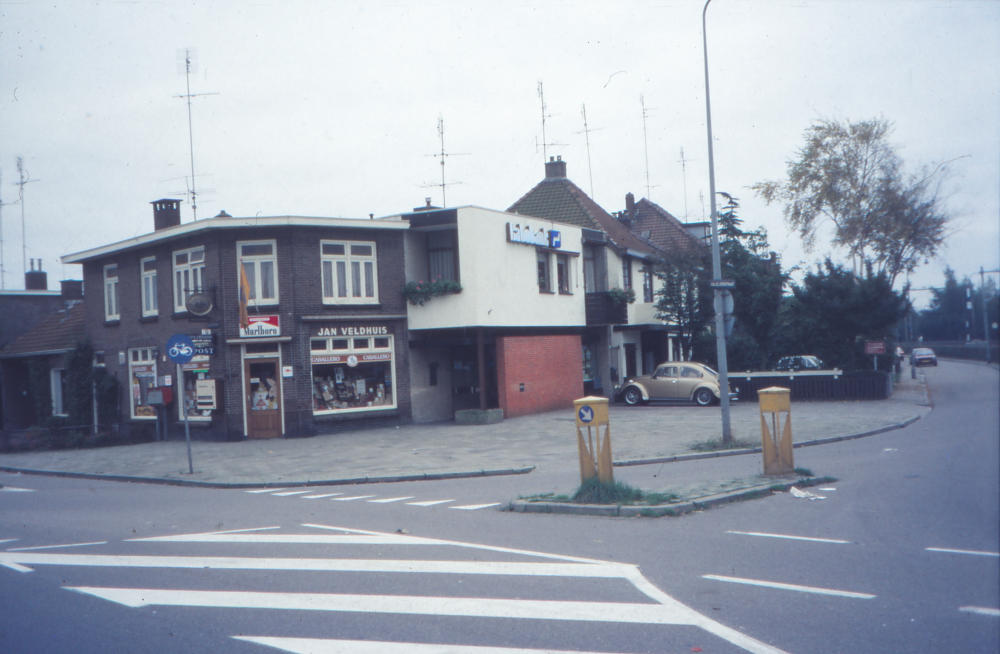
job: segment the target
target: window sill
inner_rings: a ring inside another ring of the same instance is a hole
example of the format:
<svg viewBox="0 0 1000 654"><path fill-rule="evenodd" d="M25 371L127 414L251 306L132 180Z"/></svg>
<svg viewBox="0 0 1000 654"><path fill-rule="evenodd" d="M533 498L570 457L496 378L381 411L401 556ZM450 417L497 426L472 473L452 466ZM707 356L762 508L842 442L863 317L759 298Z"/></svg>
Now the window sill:
<svg viewBox="0 0 1000 654"><path fill-rule="evenodd" d="M380 309L382 305L378 302L333 302L328 300L324 300L323 303L324 308L328 309L347 308L365 307L366 308Z"/></svg>
<svg viewBox="0 0 1000 654"><path fill-rule="evenodd" d="M559 295L570 296L574 295L573 294L572 292L566 291L559 291Z"/></svg>
<svg viewBox="0 0 1000 654"><path fill-rule="evenodd" d="M542 294L552 295L556 295L557 294L553 291L541 289L539 289L539 293Z"/></svg>
<svg viewBox="0 0 1000 654"><path fill-rule="evenodd" d="M104 324L106 327L117 326L120 324L120 319L105 319Z"/></svg>
<svg viewBox="0 0 1000 654"><path fill-rule="evenodd" d="M148 316L143 316L138 319L138 323L150 323L158 321L158 315L150 315Z"/></svg>

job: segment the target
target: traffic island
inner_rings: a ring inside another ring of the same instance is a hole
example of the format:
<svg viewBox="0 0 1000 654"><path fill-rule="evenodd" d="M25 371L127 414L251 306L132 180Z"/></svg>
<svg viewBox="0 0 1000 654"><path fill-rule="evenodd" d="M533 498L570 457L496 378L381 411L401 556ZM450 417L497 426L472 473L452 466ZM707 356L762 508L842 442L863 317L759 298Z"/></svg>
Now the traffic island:
<svg viewBox="0 0 1000 654"><path fill-rule="evenodd" d="M827 476L819 477L804 469L798 469L795 475L776 477L758 476L724 481L706 482L680 487L673 487L654 492L643 491L619 482L613 484L585 483L572 495L546 494L520 498L509 503L507 510L515 512L603 516L608 517L652 517L677 516L727 503L767 497L777 492L785 492L794 487L798 489L837 482L836 478Z"/></svg>

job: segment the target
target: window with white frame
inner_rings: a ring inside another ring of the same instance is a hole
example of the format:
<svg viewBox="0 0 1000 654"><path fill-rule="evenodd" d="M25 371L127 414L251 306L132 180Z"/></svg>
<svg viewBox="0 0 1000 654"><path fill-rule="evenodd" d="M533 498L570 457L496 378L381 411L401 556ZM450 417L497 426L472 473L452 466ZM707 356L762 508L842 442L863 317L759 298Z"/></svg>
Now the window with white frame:
<svg viewBox="0 0 1000 654"><path fill-rule="evenodd" d="M65 404L66 394L66 371L63 369L52 369L50 373L52 408L53 415L60 416L68 415Z"/></svg>
<svg viewBox="0 0 1000 654"><path fill-rule="evenodd" d="M324 303L333 304L346 303L365 304L378 302L378 293L376 247L374 242L329 241L321 241L321 256L323 299Z"/></svg>
<svg viewBox="0 0 1000 654"><path fill-rule="evenodd" d="M643 303L650 303L654 302L654 296L653 273L652 269L648 267L644 267L642 270L643 282Z"/></svg>
<svg viewBox="0 0 1000 654"><path fill-rule="evenodd" d="M202 291L204 282L205 252L204 247L200 247L173 252L174 287L174 311L179 312L187 312L186 303L188 297L193 294Z"/></svg>
<svg viewBox="0 0 1000 654"><path fill-rule="evenodd" d="M141 269L141 293L142 313L143 317L152 316L158 315L157 290L156 282L157 280L156 257L143 258L140 263Z"/></svg>
<svg viewBox="0 0 1000 654"><path fill-rule="evenodd" d="M105 311L105 321L120 320L119 296L118 283L118 269L117 264L111 264L104 267Z"/></svg>
<svg viewBox="0 0 1000 654"><path fill-rule="evenodd" d="M237 244L239 260L245 271L250 288L248 305L252 306L278 303L277 274L276 241L241 242Z"/></svg>
<svg viewBox="0 0 1000 654"><path fill-rule="evenodd" d="M148 403L148 391L157 386L156 367L156 360L157 352L155 348L136 348L129 351L130 405L130 416L135 419L156 419L156 409Z"/></svg>

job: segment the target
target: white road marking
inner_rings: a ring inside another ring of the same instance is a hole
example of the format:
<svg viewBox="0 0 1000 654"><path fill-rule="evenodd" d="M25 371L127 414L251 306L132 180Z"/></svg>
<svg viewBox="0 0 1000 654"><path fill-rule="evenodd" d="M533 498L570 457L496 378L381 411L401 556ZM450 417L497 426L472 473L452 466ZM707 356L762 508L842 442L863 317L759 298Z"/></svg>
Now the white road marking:
<svg viewBox="0 0 1000 654"><path fill-rule="evenodd" d="M414 496L406 496L404 497L400 497L384 499L372 500L368 500L369 502L374 503L389 503L409 499L413 499Z"/></svg>
<svg viewBox="0 0 1000 654"><path fill-rule="evenodd" d="M377 497L373 495L367 495L363 496L339 497L333 499L332 501L350 501L375 497Z"/></svg>
<svg viewBox="0 0 1000 654"><path fill-rule="evenodd" d="M98 555L32 553L12 554L0 551L0 565L20 567L46 565L97 567L241 570L283 570L337 572L371 572L516 576L581 578L630 579L636 572L635 565L608 563L598 564L479 561L451 561L429 560L280 558Z"/></svg>
<svg viewBox="0 0 1000 654"><path fill-rule="evenodd" d="M927 547L926 551L940 552L945 553L960 554L964 554L984 556L1000 557L1000 552L963 550Z"/></svg>
<svg viewBox="0 0 1000 654"><path fill-rule="evenodd" d="M821 588L764 581L724 576L712 575L703 575L702 578L726 582L743 584L809 593L829 595L843 597L862 599L872 599L876 597L875 595Z"/></svg>
<svg viewBox="0 0 1000 654"><path fill-rule="evenodd" d="M130 540L135 541L158 542L236 543L245 543L258 544L262 543L347 545L368 544L384 545L395 544L409 545L414 544L443 544L430 539L413 539L409 536L388 534L382 535L326 535L304 534L293 535L279 534L270 535L244 534L207 533L199 534L153 537Z"/></svg>
<svg viewBox="0 0 1000 654"><path fill-rule="evenodd" d="M402 654L607 654L599 652L585 652L577 650L561 650L490 647L375 641L335 640L295 638L255 637L233 636L234 639L250 642L297 654L383 654L387 652Z"/></svg>
<svg viewBox="0 0 1000 654"><path fill-rule="evenodd" d="M460 506L456 506L448 507L449 509L470 510L476 510L489 507L497 506L501 503L491 503L489 504L470 505Z"/></svg>
<svg viewBox="0 0 1000 654"><path fill-rule="evenodd" d="M8 542L12 542L18 540L17 538L13 538L11 539L0 539L0 543Z"/></svg>
<svg viewBox="0 0 1000 654"><path fill-rule="evenodd" d="M959 608L960 611L968 612L995 617L1000 617L1000 609L984 607L964 606Z"/></svg>
<svg viewBox="0 0 1000 654"><path fill-rule="evenodd" d="M264 489L254 490L248 490L244 492L254 494L269 493L281 491L288 490L287 488L268 488Z"/></svg>
<svg viewBox="0 0 1000 654"><path fill-rule="evenodd" d="M732 531L728 531L725 533L762 537L807 541L840 544L849 544L851 541L805 537L777 534L756 532Z"/></svg>
<svg viewBox="0 0 1000 654"><path fill-rule="evenodd" d="M299 499L317 499L331 497L333 497L344 494L342 493L329 493L331 494L309 495L302 495Z"/></svg>
<svg viewBox="0 0 1000 654"><path fill-rule="evenodd" d="M6 551L12 552L27 551L45 549L63 548L70 547L74 547L106 544L106 540L101 542L96 542L80 543L59 545L41 546L10 549Z"/></svg>
<svg viewBox="0 0 1000 654"><path fill-rule="evenodd" d="M0 492L36 492L32 489L13 487L4 486L0 488Z"/></svg>
<svg viewBox="0 0 1000 654"><path fill-rule="evenodd" d="M314 492L310 490L297 490L293 491L277 492L271 494L274 496L284 496L299 495L312 492Z"/></svg>
<svg viewBox="0 0 1000 654"><path fill-rule="evenodd" d="M447 500L429 501L421 502L407 503L407 505L421 506L423 507L446 503L456 501L452 499Z"/></svg>

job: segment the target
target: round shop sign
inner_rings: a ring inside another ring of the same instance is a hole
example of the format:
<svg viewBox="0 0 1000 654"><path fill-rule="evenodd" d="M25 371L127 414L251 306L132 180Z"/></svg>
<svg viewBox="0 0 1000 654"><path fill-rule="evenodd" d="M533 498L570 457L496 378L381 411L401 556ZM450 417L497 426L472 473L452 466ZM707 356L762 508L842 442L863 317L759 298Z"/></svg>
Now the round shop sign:
<svg viewBox="0 0 1000 654"><path fill-rule="evenodd" d="M198 316L202 316L206 315L212 310L213 306L212 299L205 293L197 292L190 295L185 302L186 309L191 313Z"/></svg>
<svg viewBox="0 0 1000 654"><path fill-rule="evenodd" d="M347 361L348 366L352 367L356 367L358 363L358 359L356 355L351 355L347 357Z"/></svg>
<svg viewBox="0 0 1000 654"><path fill-rule="evenodd" d="M584 405L579 408L578 415L580 421L584 423L591 423L594 418L594 412L593 408L588 405Z"/></svg>

